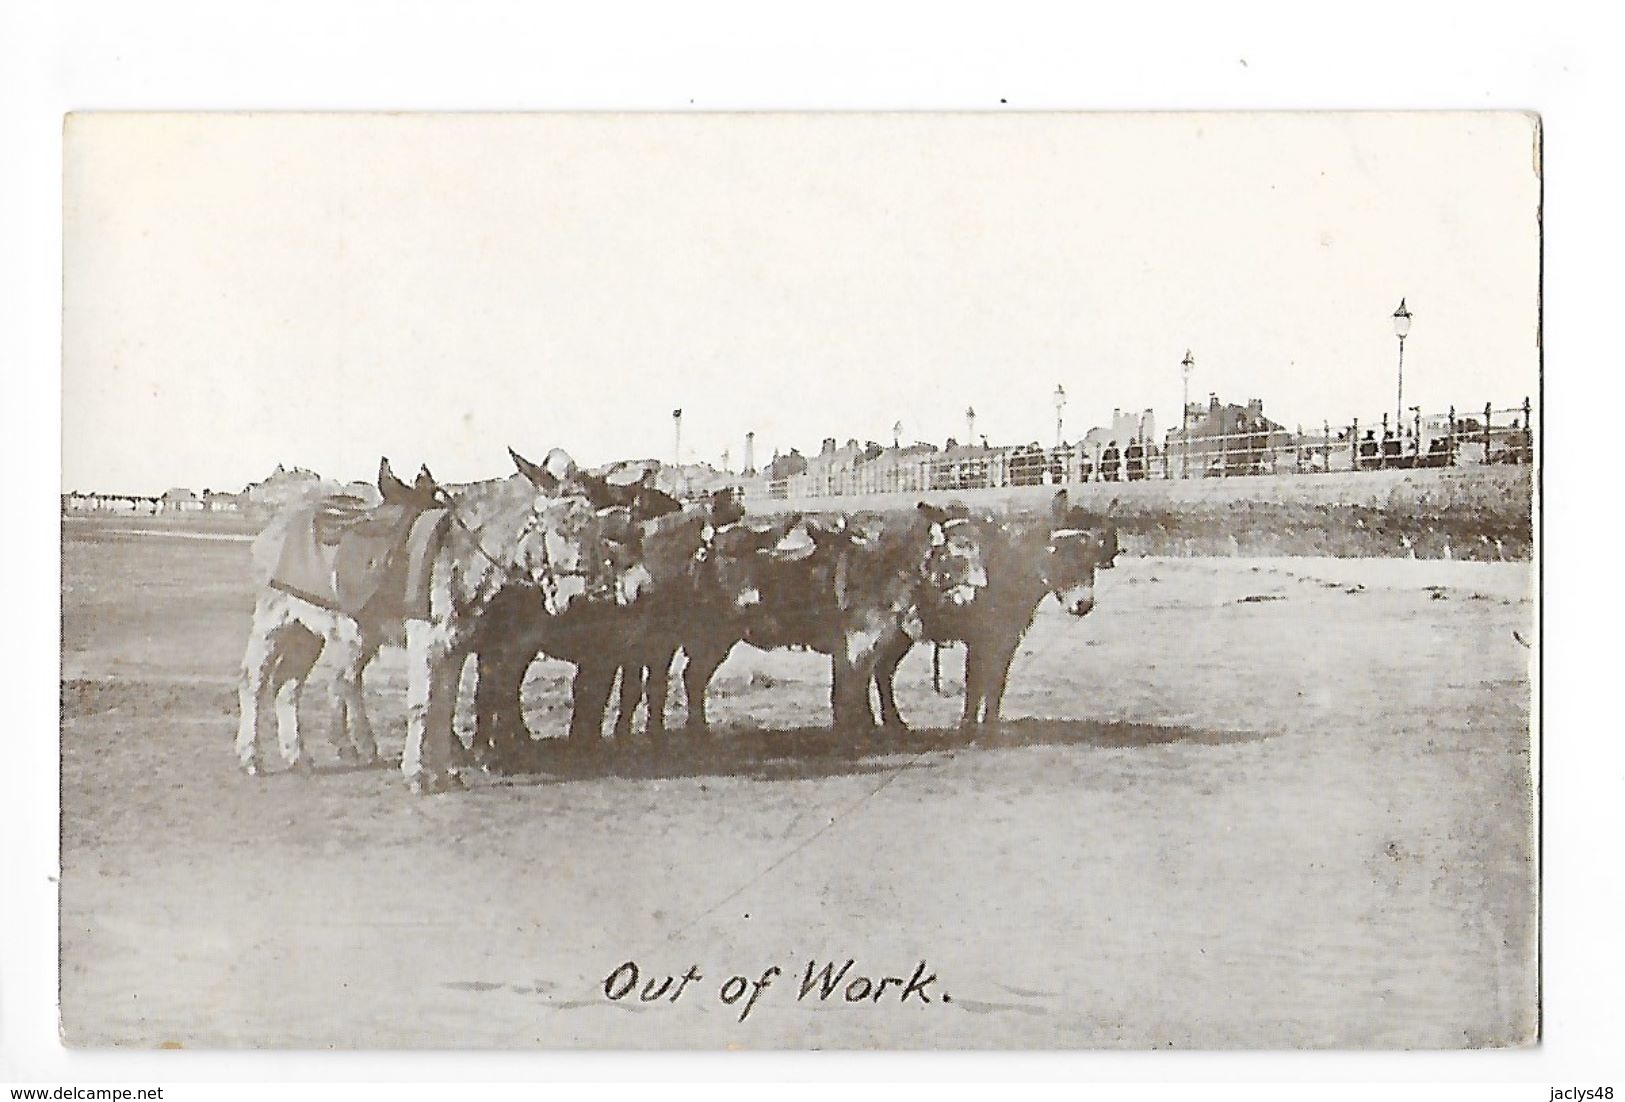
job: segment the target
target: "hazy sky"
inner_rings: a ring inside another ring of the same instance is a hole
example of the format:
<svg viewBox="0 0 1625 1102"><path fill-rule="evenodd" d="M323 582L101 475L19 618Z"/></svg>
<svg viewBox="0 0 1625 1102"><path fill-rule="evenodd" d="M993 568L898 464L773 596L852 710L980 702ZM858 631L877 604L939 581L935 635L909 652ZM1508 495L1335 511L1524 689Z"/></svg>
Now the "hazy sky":
<svg viewBox="0 0 1625 1102"><path fill-rule="evenodd" d="M758 462L778 447L815 451L824 436L888 441L898 419L907 440L963 437L966 405L993 442L1054 441L1053 389L1064 383L1068 438L1124 409L1155 408L1161 430L1179 422L1180 359L1193 349L1192 398L1264 399L1267 414L1291 427L1394 409L1396 343L1389 317L1403 295L1416 317L1405 351L1405 404L1433 409L1517 403L1537 389L1538 199L1535 122L1517 114L1211 115L533 115L529 116L78 115L66 127L63 488L157 492L174 485L236 489L284 461L338 477L369 477L381 452L407 472L426 460L447 481L505 473L507 444L537 456L560 444L585 462L672 454L672 408L683 407L683 459L741 462L745 431L756 430Z"/></svg>

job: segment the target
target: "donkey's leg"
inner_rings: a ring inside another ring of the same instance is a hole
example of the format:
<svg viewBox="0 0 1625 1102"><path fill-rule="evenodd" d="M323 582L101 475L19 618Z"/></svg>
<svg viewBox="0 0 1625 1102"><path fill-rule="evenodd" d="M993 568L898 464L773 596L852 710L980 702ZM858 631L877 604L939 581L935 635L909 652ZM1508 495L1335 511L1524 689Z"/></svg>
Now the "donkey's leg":
<svg viewBox="0 0 1625 1102"><path fill-rule="evenodd" d="M367 645L360 625L350 618L335 615L326 635L326 649L333 660L333 676L328 689L334 719L329 734L330 741L342 758L348 758L343 749L348 745L353 746L348 730L360 715L365 723L365 706L361 691L360 672L365 666Z"/></svg>
<svg viewBox="0 0 1625 1102"><path fill-rule="evenodd" d="M408 691L407 734L401 764L402 774L414 792L424 794L444 790L449 782L453 715L457 685L455 676L461 669L462 652L454 653L450 631L445 626L422 620L411 620L406 627Z"/></svg>
<svg viewBox="0 0 1625 1102"><path fill-rule="evenodd" d="M279 656L271 676L271 689L275 703L275 714L279 746L284 764L289 769L308 772L311 766L309 756L305 751L299 728L298 705L302 689L324 646L322 638L300 626L290 625L282 631L279 642Z"/></svg>
<svg viewBox="0 0 1625 1102"><path fill-rule="evenodd" d="M359 647L346 650L330 688L334 704L334 726L330 733L332 742L342 762L370 766L378 760L378 750L365 701L364 672L381 647L381 639L372 633L362 632Z"/></svg>
<svg viewBox="0 0 1625 1102"><path fill-rule="evenodd" d="M619 668L620 686L617 717L613 729L613 734L619 748L624 749L623 742L630 739L635 713L644 696L644 667L633 655L627 655Z"/></svg>
<svg viewBox="0 0 1625 1102"><path fill-rule="evenodd" d="M844 653L838 646L831 656L831 695L832 729L862 733L872 732L876 725L870 699L869 688L873 673L872 657L867 654Z"/></svg>
<svg viewBox="0 0 1625 1102"><path fill-rule="evenodd" d="M686 733L692 736L700 736L710 733L706 708L706 696L707 688L716 671L725 660L737 640L719 637L702 637L686 641L684 645L685 657L682 675L685 691L686 713Z"/></svg>
<svg viewBox="0 0 1625 1102"><path fill-rule="evenodd" d="M448 666L445 672L446 682L445 697L449 711L448 723L451 733L448 745L450 768L454 772L473 766L475 743L478 737L476 729L469 745L465 745L459 732L457 718L461 695L461 686L470 655L466 648L457 648L447 655Z"/></svg>
<svg viewBox="0 0 1625 1102"><path fill-rule="evenodd" d="M962 731L969 732L979 723L982 704L988 678L986 670L988 646L974 641L967 641L965 667L965 700L960 726Z"/></svg>
<svg viewBox="0 0 1625 1102"><path fill-rule="evenodd" d="M1007 685L1010 667L1019 645L1019 640L1001 641L1001 647L990 660L987 667L986 704L983 723L986 734L991 736L999 734L1002 701Z"/></svg>
<svg viewBox="0 0 1625 1102"><path fill-rule="evenodd" d="M602 735L602 723L614 681L616 666L613 661L596 658L578 663L576 674L572 680L572 711L569 729L570 746L575 749L594 748L599 745Z"/></svg>
<svg viewBox="0 0 1625 1102"><path fill-rule="evenodd" d="M496 730L496 725L500 718L499 694L497 690L500 664L494 649L488 646L477 651L475 655L476 678L475 685L475 726L472 749L475 762L489 769L496 768L499 755L500 738Z"/></svg>
<svg viewBox="0 0 1625 1102"><path fill-rule="evenodd" d="M896 705L894 689L895 674L898 666L913 645L912 638L900 630L884 641L875 656L874 679L880 704L881 720L886 727L905 732L907 727Z"/></svg>
<svg viewBox="0 0 1625 1102"><path fill-rule="evenodd" d="M286 623L282 610L261 600L257 603L240 674L239 695L239 725L234 747L239 767L250 775L258 775L262 770L259 747L267 713L271 710L273 701L272 674L278 659L279 636Z"/></svg>
<svg viewBox="0 0 1625 1102"><path fill-rule="evenodd" d="M647 655L645 696L646 700L646 717L645 734L651 741L658 742L664 740L665 728L665 710L669 692L670 670L677 649L674 644L658 648Z"/></svg>

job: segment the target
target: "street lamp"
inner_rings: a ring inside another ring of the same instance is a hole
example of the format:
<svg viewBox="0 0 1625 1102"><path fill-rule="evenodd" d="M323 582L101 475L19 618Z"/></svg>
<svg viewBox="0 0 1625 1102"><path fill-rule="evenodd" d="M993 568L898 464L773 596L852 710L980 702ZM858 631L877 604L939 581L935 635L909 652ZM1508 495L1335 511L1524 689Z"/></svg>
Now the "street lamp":
<svg viewBox="0 0 1625 1102"><path fill-rule="evenodd" d="M967 406L965 413L967 427L966 444L967 447L973 446L973 442L975 438L974 429L976 417L976 413L973 407Z"/></svg>
<svg viewBox="0 0 1625 1102"><path fill-rule="evenodd" d="M1403 422L1403 352L1405 339L1410 329L1412 314L1408 310L1403 296L1401 302L1393 315L1394 330L1398 339L1398 363L1396 409L1396 426Z"/></svg>
<svg viewBox="0 0 1625 1102"><path fill-rule="evenodd" d="M1056 415L1056 449L1061 448L1063 443L1063 415L1067 400L1066 393L1063 386L1058 384L1052 396Z"/></svg>
<svg viewBox="0 0 1625 1102"><path fill-rule="evenodd" d="M1183 386L1182 391L1182 425L1181 429L1182 457L1182 477L1188 478L1188 464L1189 448L1188 429L1189 407L1188 394L1189 382L1195 366L1195 361L1191 350L1187 349L1185 356L1181 362Z"/></svg>
<svg viewBox="0 0 1625 1102"><path fill-rule="evenodd" d="M674 428L674 468L681 465L681 430L682 408L677 408L672 410L672 416Z"/></svg>

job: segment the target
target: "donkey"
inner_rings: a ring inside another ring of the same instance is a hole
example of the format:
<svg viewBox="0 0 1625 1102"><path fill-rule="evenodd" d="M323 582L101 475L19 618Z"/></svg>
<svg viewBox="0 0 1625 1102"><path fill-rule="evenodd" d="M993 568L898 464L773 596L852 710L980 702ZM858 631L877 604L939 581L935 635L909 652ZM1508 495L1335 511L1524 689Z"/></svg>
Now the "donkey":
<svg viewBox="0 0 1625 1102"><path fill-rule="evenodd" d="M523 768L522 757L528 743L521 708L521 688L527 668L539 653L577 664L572 686L571 738L576 745L589 745L598 738L617 671L622 681L621 704L615 727L617 741L629 737L632 718L647 685L649 703L647 733L652 740L662 738L668 670L674 653L686 636L729 619L758 600L751 561L757 549L770 545L781 533L750 528L724 496L715 495L707 505L673 512L649 500L633 502L631 544L650 579L639 598L627 607L587 607L564 617L542 617L531 607L504 597L488 610L482 623L477 698L476 744L487 756L488 767L500 771Z"/></svg>
<svg viewBox="0 0 1625 1102"><path fill-rule="evenodd" d="M428 614L421 618L382 617L366 622L263 584L258 596L240 686L241 716L236 746L239 764L251 775L260 771L259 747L265 709L274 699L282 758L293 769L309 769L297 726L297 692L324 648L339 657L333 689L349 745L340 755L368 762L378 754L363 703L362 672L384 642L400 642L408 651L408 727L401 769L412 791L426 793L454 787L452 722L458 681L480 612L507 588L524 587L547 615L559 615L577 604L631 602L646 582L646 573L606 546L609 520L590 504L570 457L556 448L543 466L514 459L521 473L504 480L474 484L438 495L451 520L428 563ZM255 543L255 562L266 580L289 521L286 514L274 520Z"/></svg>
<svg viewBox="0 0 1625 1102"><path fill-rule="evenodd" d="M937 598L923 601L919 611L925 639L935 642L966 642L966 695L961 728L996 730L1012 660L1044 597L1052 595L1070 616L1081 619L1093 609L1096 570L1111 568L1119 552L1116 531L1109 515L1097 519L1077 508L1069 508L1065 489L1054 495L1050 516L999 523L991 519L931 514L934 550L927 569L933 582L924 592ZM896 634L875 663L875 679L885 725L907 729L894 701L895 669L916 640Z"/></svg>
<svg viewBox="0 0 1625 1102"><path fill-rule="evenodd" d="M831 720L834 727L867 732L876 727L867 692L876 657L891 637L920 631L916 607L927 544L916 525L891 518L870 518L851 523L841 515L825 522L796 519L774 547L757 552L757 600L733 619L710 621L706 631L691 634L682 644L687 656L682 675L688 704L688 731L695 736L706 734L705 694L712 676L739 641L764 650L797 646L831 656Z"/></svg>

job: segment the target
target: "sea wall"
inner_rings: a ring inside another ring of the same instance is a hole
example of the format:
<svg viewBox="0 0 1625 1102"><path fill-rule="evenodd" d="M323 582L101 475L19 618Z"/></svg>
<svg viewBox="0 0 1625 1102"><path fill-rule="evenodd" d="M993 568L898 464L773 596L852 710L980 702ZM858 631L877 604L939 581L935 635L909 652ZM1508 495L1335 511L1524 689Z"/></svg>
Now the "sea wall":
<svg viewBox="0 0 1625 1102"><path fill-rule="evenodd" d="M1109 509L1129 552L1152 554L1314 554L1432 558L1529 559L1532 555L1534 479L1531 467L1508 465L1131 482L1092 482L1067 485L1070 502L1101 513ZM878 512L912 509L917 501L961 502L975 510L1000 514L1034 512L1047 508L1057 488L1039 486L920 493L746 500L749 511L766 515L791 513Z"/></svg>

